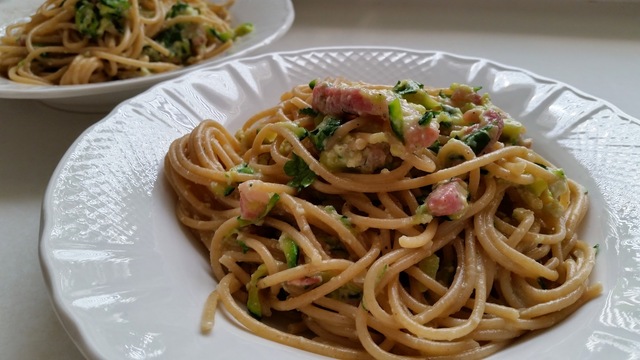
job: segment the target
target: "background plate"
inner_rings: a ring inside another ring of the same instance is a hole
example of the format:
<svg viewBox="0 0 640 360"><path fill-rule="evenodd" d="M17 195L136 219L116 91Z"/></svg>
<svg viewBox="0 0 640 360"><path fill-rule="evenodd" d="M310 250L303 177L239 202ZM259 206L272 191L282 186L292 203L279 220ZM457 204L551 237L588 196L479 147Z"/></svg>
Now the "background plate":
<svg viewBox="0 0 640 360"><path fill-rule="evenodd" d="M118 103L149 88L153 85L166 80L177 77L188 72L244 55L263 47L278 39L288 31L294 21L294 11L291 0L236 0L230 11L232 15L232 26L251 21L255 27L253 32L241 38L227 51L206 61L177 70L144 77L93 84L58 86L45 86L18 84L0 76L0 98L31 99L41 100L51 106L69 111L86 112L105 112L111 110ZM4 35L6 25L14 22L18 19L27 17L34 13L43 0L0 0L0 32L0 36Z"/></svg>
<svg viewBox="0 0 640 360"><path fill-rule="evenodd" d="M552 329L531 335L493 356L498 359L562 358L566 359L629 358L640 351L638 309L640 305L640 258L636 255L640 244L640 205L637 200L640 163L640 122L626 115L608 103L585 94L569 86L522 70L479 58L463 57L441 52L424 52L395 48L330 48L271 54L224 63L165 82L119 105L112 113L86 131L67 152L52 177L44 199L40 247L41 267L59 317L83 353L92 358L140 359L152 357L185 358L211 357L253 359L257 353L269 351L280 359L317 358L313 355L253 336L222 313L218 315L212 335L199 335L199 320L205 298L214 287L206 253L179 225L174 215L174 198L162 174L162 161L170 143L205 118L214 118L235 131L253 113L276 104L281 93L319 76L344 76L354 80L391 84L408 77L430 86L447 86L454 81L482 87L496 104L524 123L534 141L534 149L565 169L568 175L588 187L592 205L580 233L589 243L601 246L593 279L604 284L604 293L578 310L573 316Z"/></svg>

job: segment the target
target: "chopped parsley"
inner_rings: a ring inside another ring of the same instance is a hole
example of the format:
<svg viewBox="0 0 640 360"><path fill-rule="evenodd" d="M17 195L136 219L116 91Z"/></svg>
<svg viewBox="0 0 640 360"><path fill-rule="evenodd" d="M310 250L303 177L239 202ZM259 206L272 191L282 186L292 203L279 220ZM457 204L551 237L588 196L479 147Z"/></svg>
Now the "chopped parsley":
<svg viewBox="0 0 640 360"><path fill-rule="evenodd" d="M439 111L426 111L424 115L422 117L418 122L419 125L424 126L428 126L433 119L439 114Z"/></svg>
<svg viewBox="0 0 640 360"><path fill-rule="evenodd" d="M177 2L179 3L174 4L167 13L166 17L165 18L167 19L174 18L180 15L196 15L200 13L198 9L194 8L187 4L182 2Z"/></svg>
<svg viewBox="0 0 640 360"><path fill-rule="evenodd" d="M334 117L330 116L326 116L322 121L315 129L310 132L310 137L312 141L315 146L319 151L323 151L325 147L327 139L333 135L340 125L340 120Z"/></svg>
<svg viewBox="0 0 640 360"><path fill-rule="evenodd" d="M121 32L123 31L126 16L126 12L130 6L129 0L81 0L76 3L75 20L76 29L83 35L94 39L103 35L106 30L111 29Z"/></svg>
<svg viewBox="0 0 640 360"><path fill-rule="evenodd" d="M299 114L302 115L313 116L317 116L318 114L318 112L314 109L310 107L306 107L299 110Z"/></svg>
<svg viewBox="0 0 640 360"><path fill-rule="evenodd" d="M287 185L296 188L300 190L307 187L313 183L316 178L316 174L309 167L303 159L294 153L292 159L286 162L284 166L284 173L292 178Z"/></svg>
<svg viewBox="0 0 640 360"><path fill-rule="evenodd" d="M242 163L232 168L230 171L234 171L238 173L247 174L255 174L255 170L252 168L246 163Z"/></svg>
<svg viewBox="0 0 640 360"><path fill-rule="evenodd" d="M474 132L470 134L464 138L464 142L471 148L476 155L483 151L490 142L492 137L489 134L489 130L493 129L493 125L487 125Z"/></svg>
<svg viewBox="0 0 640 360"><path fill-rule="evenodd" d="M394 92L400 95L412 94L416 93L421 89L423 88L423 84L417 82L413 80L399 80L393 89Z"/></svg>

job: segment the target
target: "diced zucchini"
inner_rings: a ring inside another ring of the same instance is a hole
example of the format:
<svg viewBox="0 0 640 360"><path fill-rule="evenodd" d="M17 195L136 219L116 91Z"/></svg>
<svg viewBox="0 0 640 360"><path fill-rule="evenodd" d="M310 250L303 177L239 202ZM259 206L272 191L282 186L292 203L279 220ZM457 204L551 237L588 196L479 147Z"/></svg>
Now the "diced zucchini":
<svg viewBox="0 0 640 360"><path fill-rule="evenodd" d="M564 170L561 168L558 168L550 170L553 174L557 176L560 180L565 180L566 178L566 176Z"/></svg>
<svg viewBox="0 0 640 360"><path fill-rule="evenodd" d="M404 119L401 105L400 98L396 98L390 102L388 106L391 127L394 133L400 140L404 141L403 129L404 125Z"/></svg>
<svg viewBox="0 0 640 360"><path fill-rule="evenodd" d="M527 189L531 191L536 197L540 197L543 192L543 191L547 190L548 186L547 182L542 179L538 178L536 178L534 182L531 184L527 185Z"/></svg>
<svg viewBox="0 0 640 360"><path fill-rule="evenodd" d="M254 318L259 319L262 317L262 308L260 300L259 290L257 284L257 282L268 274L268 272L265 264L261 264L251 276L250 281L247 285L248 296L247 303L247 310Z"/></svg>
<svg viewBox="0 0 640 360"><path fill-rule="evenodd" d="M264 211L260 216L259 219L263 218L273 209L280 198L280 195L277 193L273 193L270 198Z"/></svg>
<svg viewBox="0 0 640 360"><path fill-rule="evenodd" d="M309 135L309 132L303 127L299 126L292 122L288 122L284 121L279 123L278 124L293 132L299 140L301 140L305 138ZM310 110L315 112L316 111L311 108L305 108ZM299 110L302 112L303 109Z"/></svg>
<svg viewBox="0 0 640 360"><path fill-rule="evenodd" d="M500 139L503 143L508 144L516 144L522 134L524 134L526 130L524 126L519 122L508 117L503 120L504 124L502 132Z"/></svg>
<svg viewBox="0 0 640 360"><path fill-rule="evenodd" d="M400 95L413 94L417 92L423 88L423 84L417 82L413 80L408 79L406 80L401 80L397 82L393 89L394 92Z"/></svg>
<svg viewBox="0 0 640 360"><path fill-rule="evenodd" d="M440 258L436 254L433 254L423 259L418 263L418 267L426 274L435 280L439 267Z"/></svg>
<svg viewBox="0 0 640 360"><path fill-rule="evenodd" d="M279 240L279 245L285 256L286 261L289 268L297 267L298 263L299 248L293 239L287 235L283 233Z"/></svg>
<svg viewBox="0 0 640 360"><path fill-rule="evenodd" d="M408 102L418 104L423 106L427 109L437 109L441 107L441 103L432 97L425 91L421 89L415 93L403 95L403 98L407 100Z"/></svg>
<svg viewBox="0 0 640 360"><path fill-rule="evenodd" d="M254 31L254 25L251 23L244 23L235 28L235 37L238 37L246 35Z"/></svg>
<svg viewBox="0 0 640 360"><path fill-rule="evenodd" d="M433 109L440 106L440 103L430 96L423 88L423 84L417 82L413 80L402 80L397 82L393 89L394 92L402 96L406 100L411 103L418 104L423 106L428 109Z"/></svg>

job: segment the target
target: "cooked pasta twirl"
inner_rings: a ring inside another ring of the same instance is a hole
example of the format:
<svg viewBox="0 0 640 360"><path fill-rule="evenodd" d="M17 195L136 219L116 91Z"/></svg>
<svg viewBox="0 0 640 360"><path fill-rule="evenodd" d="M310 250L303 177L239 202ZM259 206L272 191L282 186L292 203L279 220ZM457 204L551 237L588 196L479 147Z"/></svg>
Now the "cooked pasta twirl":
<svg viewBox="0 0 640 360"><path fill-rule="evenodd" d="M547 159L534 152L524 125L497 106L477 88L457 83L445 88L429 88L413 80L402 80L393 85L376 85L329 77L295 87L282 95L280 103L251 117L235 135L213 120L206 120L171 145L165 160L165 173L178 198L177 217L196 234L209 251L212 271L219 283L208 299L202 322L204 332L213 329L213 315L218 302L253 333L281 343L336 358L480 358L491 355L525 333L554 326L602 291L600 285L588 282L596 260L593 247L580 239L577 230L587 211L588 199L585 189ZM284 328L269 325L268 318L278 318Z"/></svg>
<svg viewBox="0 0 640 360"><path fill-rule="evenodd" d="M142 76L169 71L208 59L228 49L236 38L252 31L252 24L246 23L232 28L229 10L234 0L218 4L203 0L47 0L28 21L7 26L5 35L0 40L0 74L18 83L45 85L67 85L95 83Z"/></svg>

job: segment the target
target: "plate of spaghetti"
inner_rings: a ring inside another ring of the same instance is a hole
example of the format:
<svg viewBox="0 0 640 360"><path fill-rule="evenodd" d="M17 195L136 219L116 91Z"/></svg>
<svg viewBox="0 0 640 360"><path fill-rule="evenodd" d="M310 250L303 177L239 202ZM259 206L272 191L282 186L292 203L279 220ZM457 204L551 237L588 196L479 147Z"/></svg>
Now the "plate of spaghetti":
<svg viewBox="0 0 640 360"><path fill-rule="evenodd" d="M523 70L486 60L440 52L392 48L360 47L307 49L233 60L170 80L118 105L111 114L86 131L71 147L56 170L45 195L40 253L43 273L61 322L88 358L128 358L144 356L175 358L230 357L248 359L262 352L285 359L342 358L346 359L571 358L629 357L640 348L634 323L640 265L632 250L638 243L640 205L624 194L640 192L633 164L618 160L621 156L638 166L640 123L611 105L567 85ZM625 136L605 136L612 125Z"/></svg>
<svg viewBox="0 0 640 360"><path fill-rule="evenodd" d="M292 24L294 13L290 0L237 0L219 1L197 0L135 0L47 0L43 3L30 0L11 7L0 20L0 97L41 99L54 106L77 111L96 110L96 104L109 103L98 110L110 109L119 102L161 81L172 78L191 70L253 51L272 42L284 34Z"/></svg>

